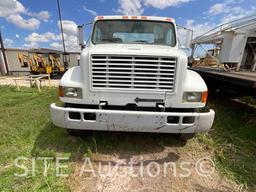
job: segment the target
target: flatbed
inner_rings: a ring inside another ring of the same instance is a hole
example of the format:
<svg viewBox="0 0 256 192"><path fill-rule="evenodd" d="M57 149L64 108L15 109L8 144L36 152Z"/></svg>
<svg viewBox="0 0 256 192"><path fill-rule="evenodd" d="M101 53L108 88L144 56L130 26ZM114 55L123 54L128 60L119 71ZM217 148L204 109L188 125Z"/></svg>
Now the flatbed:
<svg viewBox="0 0 256 192"><path fill-rule="evenodd" d="M190 69L199 73L204 79L207 83L208 85L216 87L223 87L232 89L236 91L243 91L255 94L256 92L256 72L250 71L224 71L226 70L220 68L206 67L191 67Z"/></svg>

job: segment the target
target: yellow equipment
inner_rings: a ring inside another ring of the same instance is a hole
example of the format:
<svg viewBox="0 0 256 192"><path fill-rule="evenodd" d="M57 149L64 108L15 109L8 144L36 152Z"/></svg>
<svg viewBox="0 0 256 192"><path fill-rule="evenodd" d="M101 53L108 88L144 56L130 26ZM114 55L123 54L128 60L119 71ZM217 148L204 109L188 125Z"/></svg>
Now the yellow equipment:
<svg viewBox="0 0 256 192"><path fill-rule="evenodd" d="M65 71L65 70L64 66L61 66L60 57L58 54L49 54L48 57L52 68L60 73L64 73Z"/></svg>
<svg viewBox="0 0 256 192"><path fill-rule="evenodd" d="M21 64L21 67L26 67L30 66L31 72L34 73L39 73L39 71L37 65L34 64L31 58L27 55L21 54L23 53L18 53L18 58Z"/></svg>
<svg viewBox="0 0 256 192"><path fill-rule="evenodd" d="M40 73L44 73L48 74L52 73L52 67L48 64L45 63L44 58L36 53L33 54L34 61L36 65L39 70Z"/></svg>

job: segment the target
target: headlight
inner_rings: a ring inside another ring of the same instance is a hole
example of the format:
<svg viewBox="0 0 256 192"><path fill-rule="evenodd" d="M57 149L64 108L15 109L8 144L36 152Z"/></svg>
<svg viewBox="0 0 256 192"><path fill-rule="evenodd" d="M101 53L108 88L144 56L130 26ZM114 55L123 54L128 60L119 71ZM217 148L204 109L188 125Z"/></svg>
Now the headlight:
<svg viewBox="0 0 256 192"><path fill-rule="evenodd" d="M59 89L59 96L61 97L76 98L80 98L81 100L82 96L82 90L81 88L71 87L64 87L60 86Z"/></svg>
<svg viewBox="0 0 256 192"><path fill-rule="evenodd" d="M183 102L199 102L206 103L207 99L208 92L207 91L205 92L184 92L183 97Z"/></svg>

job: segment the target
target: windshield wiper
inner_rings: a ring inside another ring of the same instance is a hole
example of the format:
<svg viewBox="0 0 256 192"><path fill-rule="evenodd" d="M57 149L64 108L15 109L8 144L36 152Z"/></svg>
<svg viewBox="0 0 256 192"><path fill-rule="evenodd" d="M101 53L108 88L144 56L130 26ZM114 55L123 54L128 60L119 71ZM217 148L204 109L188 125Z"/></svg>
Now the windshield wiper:
<svg viewBox="0 0 256 192"><path fill-rule="evenodd" d="M105 38L107 39L101 39L102 42L118 42L116 43L121 42L123 41L121 39L113 38L109 39Z"/></svg>
<svg viewBox="0 0 256 192"><path fill-rule="evenodd" d="M106 42L113 42L113 39L101 39L101 41Z"/></svg>
<svg viewBox="0 0 256 192"><path fill-rule="evenodd" d="M132 41L132 43L145 43L152 44L154 42L150 42L145 40L135 40L137 41Z"/></svg>

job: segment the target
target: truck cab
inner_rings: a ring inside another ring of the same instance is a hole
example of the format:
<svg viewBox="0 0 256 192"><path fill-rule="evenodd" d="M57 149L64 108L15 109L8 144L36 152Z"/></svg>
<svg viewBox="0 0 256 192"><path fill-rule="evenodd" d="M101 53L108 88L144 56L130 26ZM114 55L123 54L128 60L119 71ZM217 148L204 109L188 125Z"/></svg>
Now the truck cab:
<svg viewBox="0 0 256 192"><path fill-rule="evenodd" d="M207 87L203 79L195 72L187 69L187 56L179 47L177 38L176 25L174 19L162 17L140 16L97 16L94 21L91 36L81 53L80 62L80 66L70 68L63 76L60 82L59 93L60 100L64 103L62 107L55 104L51 104L51 115L52 121L56 126L72 130L92 130L146 132L192 134L209 130L212 126L215 114L213 109L203 113L199 110L205 107L207 99Z"/></svg>

